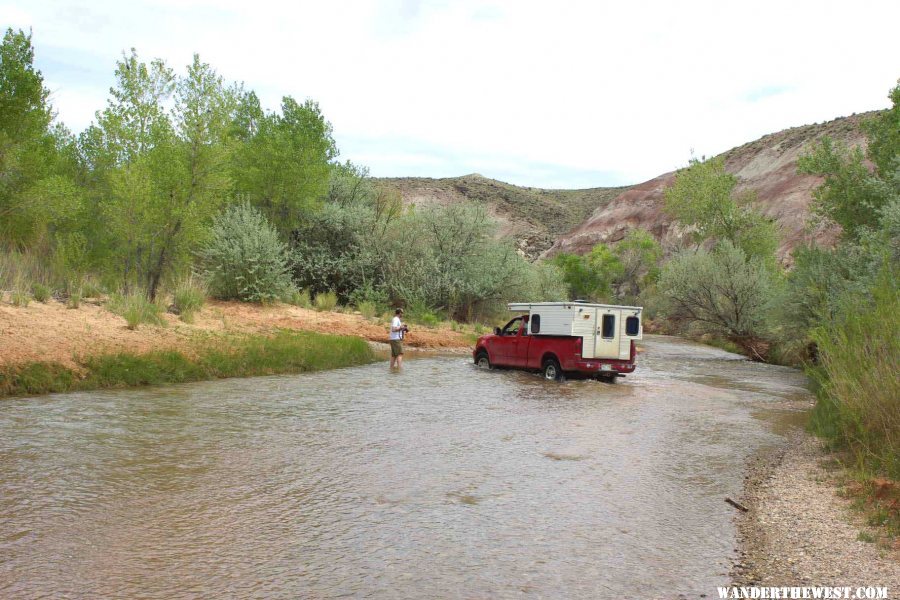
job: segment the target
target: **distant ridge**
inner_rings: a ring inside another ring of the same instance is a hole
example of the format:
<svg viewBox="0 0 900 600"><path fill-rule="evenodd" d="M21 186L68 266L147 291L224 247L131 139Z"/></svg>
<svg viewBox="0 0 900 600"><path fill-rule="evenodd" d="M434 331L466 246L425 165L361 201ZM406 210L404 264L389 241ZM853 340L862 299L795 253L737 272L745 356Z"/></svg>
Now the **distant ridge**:
<svg viewBox="0 0 900 600"><path fill-rule="evenodd" d="M599 243L617 243L632 228L647 229L670 250L682 243L684 233L663 211L664 190L674 181L675 172L669 172L635 186L565 190L521 187L488 178L476 173L452 178L378 178L380 182L399 191L404 203L421 206L470 201L481 203L500 224L498 235L514 238L520 253L532 260L565 252L583 254ZM828 245L835 241L838 231L823 227L810 230L808 226L812 190L820 184L821 178L797 173L797 159L811 144L827 135L850 146L865 146L866 140L859 127L860 120L876 115L878 110L816 124L800 126L767 135L723 153L727 171L739 177L739 190L754 189L757 193L756 207L778 223L781 236L778 257L789 264L791 250L800 243L811 242Z"/></svg>
<svg viewBox="0 0 900 600"><path fill-rule="evenodd" d="M441 205L464 201L471 201L484 205L488 211L500 224L498 235L508 236L514 239L521 254L533 260L552 246L555 240L581 223L597 208L623 192L628 187L598 188L579 190L557 190L517 186L492 179L474 173L465 176L435 179L431 178L377 178L378 182L398 190L405 204L418 206Z"/></svg>

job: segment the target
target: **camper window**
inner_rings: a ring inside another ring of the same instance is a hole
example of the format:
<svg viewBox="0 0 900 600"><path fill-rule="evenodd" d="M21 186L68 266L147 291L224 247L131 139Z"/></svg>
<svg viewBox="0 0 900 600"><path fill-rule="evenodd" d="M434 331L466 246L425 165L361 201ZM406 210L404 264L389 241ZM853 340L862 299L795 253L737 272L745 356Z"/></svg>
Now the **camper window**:
<svg viewBox="0 0 900 600"><path fill-rule="evenodd" d="M626 335L631 336L637 336L640 330L639 323L639 318L635 316L631 316L626 318Z"/></svg>
<svg viewBox="0 0 900 600"><path fill-rule="evenodd" d="M539 314L532 314L530 321L530 330L531 334L539 334L540 330L541 319Z"/></svg>
<svg viewBox="0 0 900 600"><path fill-rule="evenodd" d="M602 337L604 338L611 339L615 337L615 315L609 314L604 314L602 321Z"/></svg>

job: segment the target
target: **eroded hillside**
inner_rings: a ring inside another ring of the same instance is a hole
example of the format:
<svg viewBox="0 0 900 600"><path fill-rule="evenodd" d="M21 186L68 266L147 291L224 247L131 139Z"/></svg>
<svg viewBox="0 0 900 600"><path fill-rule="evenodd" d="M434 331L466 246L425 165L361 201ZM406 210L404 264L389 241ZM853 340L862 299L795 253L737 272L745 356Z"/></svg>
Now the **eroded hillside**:
<svg viewBox="0 0 900 600"><path fill-rule="evenodd" d="M781 236L778 256L785 263L789 263L791 250L800 243L810 241L828 245L835 240L837 231L824 227L810 228L808 223L812 192L821 182L821 178L797 173L797 158L815 141L826 135L850 145L865 145L865 139L859 128L859 121L875 113L866 113L833 120L825 123L802 126L767 135L755 141L730 150L724 154L726 170L739 178L739 191L749 189L756 190L756 207L778 223ZM589 218L569 232L559 237L544 256L550 256L560 252L585 253L598 243L614 243L622 239L629 229L639 227L649 230L670 249L681 242L685 233L663 210L664 190L674 181L675 173L670 172L630 188L595 209Z"/></svg>
<svg viewBox="0 0 900 600"><path fill-rule="evenodd" d="M556 190L515 186L475 174L453 178L384 178L379 181L399 191L405 204L418 206L441 205L468 200L482 204L501 226L497 234L513 238L521 252L530 259L551 256L560 252L585 253L598 243L619 242L631 228L649 229L670 251L682 242L686 233L663 211L664 191L675 180L673 171L631 187ZM865 145L865 139L859 128L860 120L875 114L870 112L816 124L797 127L770 134L724 153L726 169L739 178L739 190L756 190L756 207L779 224L781 238L777 256L785 263L789 263L791 250L801 242L833 243L838 232L826 227L809 228L811 194L822 178L797 173L797 159L815 141L826 135L850 145Z"/></svg>

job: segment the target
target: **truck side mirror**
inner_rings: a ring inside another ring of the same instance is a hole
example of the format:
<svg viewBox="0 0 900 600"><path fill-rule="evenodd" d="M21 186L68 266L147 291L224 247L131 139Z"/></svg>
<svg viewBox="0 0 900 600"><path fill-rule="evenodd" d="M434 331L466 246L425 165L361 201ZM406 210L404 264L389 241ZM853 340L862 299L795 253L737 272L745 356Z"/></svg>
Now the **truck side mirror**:
<svg viewBox="0 0 900 600"><path fill-rule="evenodd" d="M501 336L501 331L499 327L494 327L494 334L499 336L500 334Z"/></svg>

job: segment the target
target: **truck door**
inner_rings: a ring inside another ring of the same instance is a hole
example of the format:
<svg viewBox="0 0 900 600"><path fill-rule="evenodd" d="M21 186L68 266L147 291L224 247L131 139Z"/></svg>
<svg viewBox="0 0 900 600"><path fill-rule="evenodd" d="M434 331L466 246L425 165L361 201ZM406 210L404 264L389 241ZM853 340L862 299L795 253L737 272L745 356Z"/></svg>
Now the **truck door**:
<svg viewBox="0 0 900 600"><path fill-rule="evenodd" d="M519 328L519 334L515 337L510 346L511 352L510 358L514 367L526 367L527 363L530 341L532 337L529 333L528 322L529 316L523 316L521 325Z"/></svg>
<svg viewBox="0 0 900 600"><path fill-rule="evenodd" d="M594 357L598 358L619 359L619 341L621 326L621 315L619 310L600 308L597 312L597 325L595 342Z"/></svg>
<svg viewBox="0 0 900 600"><path fill-rule="evenodd" d="M517 350L519 343L519 335L522 324L522 317L516 317L509 322L501 329L500 334L493 339L490 349L492 354L491 361L495 364L505 366L514 366L517 354Z"/></svg>

